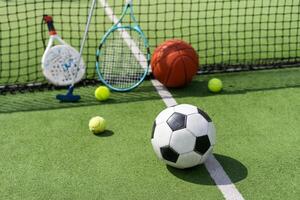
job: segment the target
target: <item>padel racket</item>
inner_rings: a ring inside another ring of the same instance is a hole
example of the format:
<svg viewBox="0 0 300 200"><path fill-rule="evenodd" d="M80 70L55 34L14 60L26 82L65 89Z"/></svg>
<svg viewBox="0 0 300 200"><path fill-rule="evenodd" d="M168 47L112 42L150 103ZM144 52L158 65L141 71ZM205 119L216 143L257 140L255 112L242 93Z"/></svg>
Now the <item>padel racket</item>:
<svg viewBox="0 0 300 200"><path fill-rule="evenodd" d="M57 33L54 27L53 20L52 16L44 15L44 20L46 24L47 22L50 37L48 43L47 47L43 55L42 60L42 67L43 73L47 80L54 84L54 85L63 86L71 85L80 81L83 77L85 73L85 67L84 62L80 55L78 51L69 45L63 40L61 38ZM53 44L58 43L57 46Z"/></svg>
<svg viewBox="0 0 300 200"><path fill-rule="evenodd" d="M111 89L115 91L130 91L142 83L148 73L150 60L150 54L148 41L138 24L134 16L133 11L132 0L127 0L120 19L109 29L103 37L96 53L96 69L100 80ZM130 21L129 25L123 25L121 24L123 20L129 12ZM114 18L114 15L109 17Z"/></svg>

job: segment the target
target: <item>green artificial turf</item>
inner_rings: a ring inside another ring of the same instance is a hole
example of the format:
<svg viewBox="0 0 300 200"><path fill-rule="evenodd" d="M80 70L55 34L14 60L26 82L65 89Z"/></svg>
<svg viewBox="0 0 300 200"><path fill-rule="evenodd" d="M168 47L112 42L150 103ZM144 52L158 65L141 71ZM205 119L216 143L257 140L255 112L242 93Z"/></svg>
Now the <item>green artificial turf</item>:
<svg viewBox="0 0 300 200"><path fill-rule="evenodd" d="M133 199L139 200L144 199L222 199L222 196L212 182L204 166L185 171L180 171L168 168L156 158L150 142L152 126L155 117L165 106L148 80L136 91L123 94L113 93L109 102L99 102L95 100L89 106L85 105L91 102L95 87L77 89L77 93L90 91L90 97L83 93L82 100L79 104L67 104L70 108L65 108L65 105L53 100L52 92L42 92L1 96L0 101L6 98L10 99L10 106L14 106L15 102L22 99L31 98L31 102L27 101L23 102L28 112L23 111L21 106L13 108L11 112L1 112L0 117L0 196L4 199ZM103 116L108 122L108 131L101 135L97 136L88 131L88 122L90 118L97 115ZM46 98L48 99L50 105L47 105ZM42 98L46 101L38 101ZM30 108L37 111L29 111ZM40 104L45 104L43 108Z"/></svg>
<svg viewBox="0 0 300 200"><path fill-rule="evenodd" d="M300 69L286 69L284 70L276 70L255 72L224 74L205 76L197 76L195 80L187 88L180 90L172 90L173 95L175 96L178 103L188 103L196 105L209 113L215 123L217 130L217 144L214 152L231 159L225 158L218 159L245 199L297 199L300 195L300 191L298 187L300 183L300 167L299 146L300 138L299 134L300 130L300 100ZM218 77L223 81L224 89L220 94L211 94L207 89L207 81L213 77Z"/></svg>
<svg viewBox="0 0 300 200"><path fill-rule="evenodd" d="M82 100L74 104L63 104L56 101L54 96L67 90L47 91L0 96L0 199L176 199L222 199L222 195L203 166L187 170L179 170L163 165L155 156L150 143L152 124L155 117L165 106L148 80L137 89L128 93L113 93L108 102L97 102L92 94L97 86L76 88L75 93L82 95ZM299 69L287 69L266 71L197 76L191 84L184 88L170 90L179 103L195 104L209 113L217 127L217 144L215 150L215 156L239 190L246 199L297 199L300 195L299 149L300 75ZM277 58L292 62L294 57L299 57L298 43L299 37L298 15L299 7L289 5L284 0L272 1L197 1L176 0L177 5L163 4L158 0L153 0L149 6L135 9L141 26L149 39L152 53L156 45L168 38L180 38L190 42L198 52L201 65L219 63L228 64L269 62ZM40 69L40 61L43 51L39 25L43 14L51 14L55 16L56 27L64 38L73 38L67 41L78 49L87 13L81 13L82 17L67 17L80 8L88 7L88 1L75 2L64 1L59 2L61 9L51 9L53 5L58 6L58 2L29 1L26 6L20 1L0 1L0 62L7 64L0 66L0 85L45 81ZM87 71L88 78L95 78L95 55L96 48L103 34L112 24L99 4L90 29L89 38L83 55L88 66ZM108 120L108 131L97 137L88 131L88 119L99 114ZM207 91L207 81L214 76L221 78L224 83L224 90L218 94L212 94ZM115 5L115 13L119 16L123 2L108 1L110 5ZM17 4L22 6L7 9L7 4ZM10 30L6 30L9 12ZM72 26L78 22L83 26ZM9 34L14 37L8 40Z"/></svg>
<svg viewBox="0 0 300 200"><path fill-rule="evenodd" d="M155 157L150 141L152 123L156 116L165 106L149 81L145 81L139 88L129 93L113 93L108 102L97 102L93 97L93 92L96 87L87 87L77 88L76 92L82 95L82 100L77 104L61 104L53 98L60 91L50 91L0 96L0 199L198 199L223 199L222 195L214 183L203 165L192 169L180 170L166 166ZM300 74L300 69L284 69L252 72L197 76L191 84L184 88L170 90L178 103L190 103L203 109L212 117L217 129L217 143L214 154L245 199L296 199L299 195L299 138L299 114L300 109L299 98L300 82L298 78ZM98 137L88 131L88 120L95 115L101 115L108 120L108 131ZM208 79L215 76L223 79L224 89L219 95L208 92L206 86Z"/></svg>

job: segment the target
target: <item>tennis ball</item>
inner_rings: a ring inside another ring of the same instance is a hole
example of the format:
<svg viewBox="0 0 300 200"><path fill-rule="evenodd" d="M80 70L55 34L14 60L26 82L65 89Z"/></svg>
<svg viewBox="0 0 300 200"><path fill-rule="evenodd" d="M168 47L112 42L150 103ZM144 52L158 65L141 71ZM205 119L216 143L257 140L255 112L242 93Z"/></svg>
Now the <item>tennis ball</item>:
<svg viewBox="0 0 300 200"><path fill-rule="evenodd" d="M210 79L208 83L208 87L211 92L215 92L216 93L221 91L222 89L222 81L220 79L216 78L211 78L213 79Z"/></svg>
<svg viewBox="0 0 300 200"><path fill-rule="evenodd" d="M95 91L95 95L96 99L100 101L104 101L108 99L110 95L110 91L108 87L104 86L102 86L98 87Z"/></svg>
<svg viewBox="0 0 300 200"><path fill-rule="evenodd" d="M95 134L97 134L103 132L106 128L106 126L107 124L105 119L99 116L98 116L91 118L89 122L89 130Z"/></svg>

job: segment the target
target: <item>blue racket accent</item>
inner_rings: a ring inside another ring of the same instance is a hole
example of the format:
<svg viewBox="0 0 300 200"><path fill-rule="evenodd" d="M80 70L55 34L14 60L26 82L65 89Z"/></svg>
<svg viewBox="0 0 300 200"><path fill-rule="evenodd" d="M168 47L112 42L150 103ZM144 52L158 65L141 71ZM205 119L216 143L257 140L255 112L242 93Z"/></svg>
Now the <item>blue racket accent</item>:
<svg viewBox="0 0 300 200"><path fill-rule="evenodd" d="M101 41L96 53L96 70L99 76L99 79L108 87L112 90L120 92L130 91L140 85L148 74L150 62L150 53L148 41L138 24L133 14L132 6L130 1L128 1L125 6L120 19L106 32ZM130 18L133 25L128 25L124 26L120 24L128 12L130 10Z"/></svg>
<svg viewBox="0 0 300 200"><path fill-rule="evenodd" d="M56 99L62 102L75 102L79 101L81 97L79 96L81 95L73 95L74 86L70 85L72 86L69 86L68 91L66 95L60 94L56 95Z"/></svg>

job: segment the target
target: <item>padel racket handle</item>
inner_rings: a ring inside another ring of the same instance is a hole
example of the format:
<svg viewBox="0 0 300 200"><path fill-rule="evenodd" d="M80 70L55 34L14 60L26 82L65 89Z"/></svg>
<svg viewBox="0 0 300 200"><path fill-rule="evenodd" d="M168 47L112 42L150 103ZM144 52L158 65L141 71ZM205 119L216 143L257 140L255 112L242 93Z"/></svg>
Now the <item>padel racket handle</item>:
<svg viewBox="0 0 300 200"><path fill-rule="evenodd" d="M49 35L55 35L57 34L53 23L53 17L48 15L44 15L43 18L45 22L48 26Z"/></svg>

